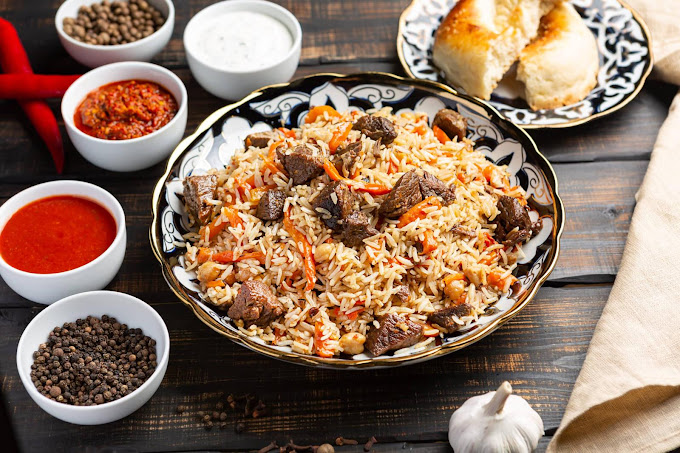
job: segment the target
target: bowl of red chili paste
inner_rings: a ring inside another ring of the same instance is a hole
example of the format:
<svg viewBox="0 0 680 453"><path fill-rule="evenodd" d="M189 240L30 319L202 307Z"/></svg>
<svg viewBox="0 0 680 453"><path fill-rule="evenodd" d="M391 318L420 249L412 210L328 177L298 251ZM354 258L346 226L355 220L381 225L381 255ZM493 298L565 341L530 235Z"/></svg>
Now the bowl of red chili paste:
<svg viewBox="0 0 680 453"><path fill-rule="evenodd" d="M31 187L15 195L0 206L0 277L18 294L34 302L49 304L67 296L86 291L102 289L114 278L123 261L126 245L125 215L121 206L113 195L98 186L84 182L64 180L48 182Z"/></svg>
<svg viewBox="0 0 680 453"><path fill-rule="evenodd" d="M165 159L181 140L186 126L187 116L187 95L185 86L174 73L158 65L140 62L121 62L100 67L85 74L69 87L62 100L61 110L67 132L73 144L83 157L98 167L113 171L135 171L152 166Z"/></svg>

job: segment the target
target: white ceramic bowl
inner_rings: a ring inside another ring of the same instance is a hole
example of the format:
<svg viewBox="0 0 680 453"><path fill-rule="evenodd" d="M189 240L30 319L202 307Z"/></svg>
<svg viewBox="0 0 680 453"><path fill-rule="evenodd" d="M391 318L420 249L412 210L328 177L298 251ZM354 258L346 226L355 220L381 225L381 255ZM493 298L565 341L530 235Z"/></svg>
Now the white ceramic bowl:
<svg viewBox="0 0 680 453"><path fill-rule="evenodd" d="M117 227L115 239L106 251L94 260L78 268L63 272L50 274L39 274L22 271L11 266L0 256L0 276L15 292L29 300L44 304L50 304L65 297L86 291L102 289L115 277L122 263L126 248L126 232L124 211L115 197L105 190L95 185L79 181L64 180L49 182L33 186L18 193L6 201L0 208L0 232L7 222L19 209L36 200L51 196L64 195L80 196L91 200L106 208L114 217Z"/></svg>
<svg viewBox="0 0 680 453"><path fill-rule="evenodd" d="M157 8L166 19L165 23L154 33L140 40L130 43L106 46L86 44L75 39L66 34L63 29L63 20L68 17L77 18L78 10L81 6L88 6L94 3L100 3L100 0L66 0L60 6L55 17L55 26L62 45L73 58L82 64L91 67L95 67L119 61L149 61L165 47L171 38L174 26L175 12L173 3L169 0L147 0L149 4Z"/></svg>
<svg viewBox="0 0 680 453"><path fill-rule="evenodd" d="M293 14L279 5L263 0L231 0L217 3L207 7L198 13L190 20L185 29L183 39L187 60L193 76L205 90L218 97L231 100L240 99L252 91L263 86L277 83L286 82L293 76L298 65L301 51L302 31L299 23ZM208 60L198 51L196 44L200 39L199 33L203 30L204 26L215 17L225 13L238 11L249 11L268 15L282 23L290 31L294 43L288 53L268 66L255 70L232 70L223 68Z"/></svg>
<svg viewBox="0 0 680 453"><path fill-rule="evenodd" d="M160 66L143 62L120 62L99 67L86 73L73 83L64 94L61 105L61 112L68 135L75 147L85 159L97 166L108 170L123 172L140 170L151 166L165 159L183 137L187 120L187 93L184 84L174 73ZM155 132L138 138L123 140L106 140L93 137L77 129L74 123L74 115L78 107L89 93L104 85L119 81L132 80L132 79L150 81L157 83L169 91L178 102L178 112L170 122Z"/></svg>
<svg viewBox="0 0 680 453"><path fill-rule="evenodd" d="M140 299L123 293L108 291L92 291L71 296L61 300L40 312L28 325L20 338L17 349L17 367L21 381L32 399L44 410L51 415L66 422L83 425L95 425L107 423L126 417L144 405L157 390L166 372L169 356L170 344L168 330L161 316L151 307ZM95 406L74 406L54 401L40 394L33 383L30 376L33 354L42 342L46 342L49 333L56 327L91 315L98 317L105 315L115 317L119 322L127 324L131 328L141 328L143 333L156 341L157 366L155 371L137 390L115 401Z"/></svg>

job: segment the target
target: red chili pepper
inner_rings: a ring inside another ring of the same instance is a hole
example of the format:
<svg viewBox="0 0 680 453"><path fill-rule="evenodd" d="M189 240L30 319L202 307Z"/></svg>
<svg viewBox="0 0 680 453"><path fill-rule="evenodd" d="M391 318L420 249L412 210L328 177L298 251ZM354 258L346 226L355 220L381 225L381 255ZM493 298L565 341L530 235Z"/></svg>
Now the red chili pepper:
<svg viewBox="0 0 680 453"><path fill-rule="evenodd" d="M64 152L62 139L56 118L46 102L42 100L22 100L18 102L50 151L58 173L62 174L64 163ZM5 19L0 18L0 65L5 73L29 74L33 73L28 57L16 31L13 25Z"/></svg>
<svg viewBox="0 0 680 453"><path fill-rule="evenodd" d="M81 75L39 75L11 73L13 74L0 74L0 99L29 99L33 100L38 99L62 97L65 92L68 88Z"/></svg>

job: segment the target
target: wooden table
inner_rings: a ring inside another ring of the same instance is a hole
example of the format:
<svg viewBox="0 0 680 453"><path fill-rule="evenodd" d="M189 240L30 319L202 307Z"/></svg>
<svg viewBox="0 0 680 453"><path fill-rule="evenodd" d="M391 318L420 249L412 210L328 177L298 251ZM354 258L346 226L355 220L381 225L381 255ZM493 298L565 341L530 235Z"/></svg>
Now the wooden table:
<svg viewBox="0 0 680 453"><path fill-rule="evenodd" d="M299 444L331 442L339 436L360 440L360 446L337 448L341 452L362 451L361 445L372 435L379 440L373 451L411 450L420 452L451 451L446 441L449 414L469 397L495 389L505 379L541 414L547 431L538 449L544 449L560 421L598 319L609 294L621 258L637 191L645 172L652 147L675 90L658 82L648 82L637 98L621 111L578 128L530 133L556 168L568 217L558 265L536 298L514 320L483 340L459 352L419 365L386 370L352 372L311 369L267 359L236 345L207 328L177 301L164 282L148 242L152 187L163 172L163 164L137 173L110 173L86 163L65 138L67 159L65 174L57 177L46 149L15 102L0 102L0 202L31 185L59 178L92 181L113 193L121 202L127 215L128 247L123 268L107 289L129 293L150 303L164 317L171 334L172 354L163 384L151 401L130 417L108 425L89 427L70 425L49 416L30 400L19 379L15 364L16 344L26 324L44 307L24 300L0 282L0 379L5 423L10 423L15 439L3 440L3 447L15 441L21 451L124 451L254 451L277 439L280 445L292 438ZM298 17L303 27L303 47L298 76L321 72L349 73L373 69L402 75L395 48L398 18L409 0L344 1L290 0L278 1ZM26 2L7 0L0 3L0 15L15 23L37 73L80 73L87 70L74 62L60 46L52 21L59 2ZM190 75L183 50L182 34L186 21L210 1L176 1L177 19L172 41L154 61L173 70L186 84L190 99L187 135L210 113L226 103L206 93ZM244 433L234 433L232 413L228 428L206 431L195 418L196 411L212 407L220 394L256 392L269 406L269 416L246 420ZM175 413L178 404L190 407L184 414ZM58 100L50 103L58 113Z"/></svg>

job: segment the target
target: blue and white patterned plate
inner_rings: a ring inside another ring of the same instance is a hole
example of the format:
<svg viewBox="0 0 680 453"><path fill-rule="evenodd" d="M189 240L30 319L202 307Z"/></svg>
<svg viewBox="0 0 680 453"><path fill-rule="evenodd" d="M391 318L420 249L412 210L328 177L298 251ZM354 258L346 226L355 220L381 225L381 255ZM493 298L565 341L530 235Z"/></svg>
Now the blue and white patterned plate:
<svg viewBox="0 0 680 453"><path fill-rule="evenodd" d="M339 368L382 367L416 362L454 351L482 338L515 315L527 304L550 273L557 259L564 217L562 204L557 194L557 181L550 164L538 151L532 139L521 129L501 118L495 110L483 102L456 93L444 85L378 73L366 73L353 75L321 74L261 89L239 102L222 108L208 117L193 135L185 139L171 155L166 171L155 188L152 201L153 219L150 231L151 246L162 267L164 277L175 294L207 325L240 344L268 356L306 365ZM390 106L396 113L408 110L425 112L431 120L438 110L445 107L455 109L468 119L468 137L476 142L476 148L497 164L508 166L513 185L521 185L527 192L530 204L543 217L543 229L523 248L527 258L522 260L516 274L521 286L514 295L504 297L468 328L445 337L423 349L405 349L397 355L374 357L364 355L351 358L324 358L299 354L286 347L268 345L257 338L248 337L235 328L226 314L206 303L193 274L182 267L184 248L176 246L188 230L188 219L182 201L182 179L191 174L199 174L213 168L224 168L248 134L281 126L291 128L300 125L310 106L331 105L340 112L349 109L365 110Z"/></svg>
<svg viewBox="0 0 680 453"><path fill-rule="evenodd" d="M510 121L525 128L553 128L574 126L618 110L631 101L641 89L652 68L651 37L645 24L636 12L620 0L571 0L574 6L596 38L600 59L600 68L597 78L597 84L584 100L574 104L554 109L534 111L529 108L525 101L510 94L511 90L496 89L488 102ZM397 48L400 60L406 73L413 78L436 81L445 84L449 84L432 61L432 51L435 33L441 22L458 0L414 0L401 15L397 40Z"/></svg>

